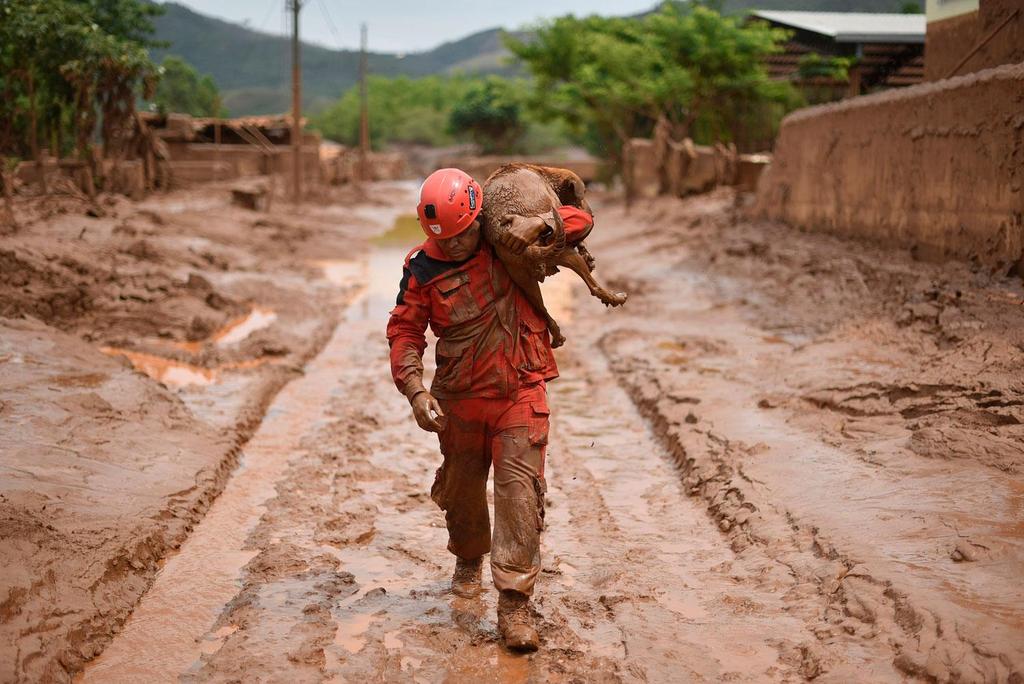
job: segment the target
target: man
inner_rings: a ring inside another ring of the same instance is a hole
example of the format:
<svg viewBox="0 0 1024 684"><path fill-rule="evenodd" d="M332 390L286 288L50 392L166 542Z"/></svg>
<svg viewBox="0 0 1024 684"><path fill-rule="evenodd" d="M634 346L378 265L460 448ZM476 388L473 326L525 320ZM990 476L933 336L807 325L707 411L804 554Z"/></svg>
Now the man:
<svg viewBox="0 0 1024 684"><path fill-rule="evenodd" d="M480 593L482 557L489 552L493 581L499 592L498 627L508 648L534 651L539 645L529 603L540 568L539 544L544 515L544 464L549 415L545 383L558 376L545 320L537 314L480 234L481 187L459 169L442 169L430 175L421 188L417 214L428 239L407 256L397 302L387 328L393 377L398 387L409 400L418 426L438 433L443 460L431 490L431 498L445 511L449 537L448 550L456 556L451 591L464 598ZM507 246L520 253L546 226L545 218L527 217L517 221L518 229L510 231ZM424 386L422 358L426 345L424 334L428 324L437 337L437 369L429 392ZM492 462L494 467L494 529L491 535L485 482Z"/></svg>

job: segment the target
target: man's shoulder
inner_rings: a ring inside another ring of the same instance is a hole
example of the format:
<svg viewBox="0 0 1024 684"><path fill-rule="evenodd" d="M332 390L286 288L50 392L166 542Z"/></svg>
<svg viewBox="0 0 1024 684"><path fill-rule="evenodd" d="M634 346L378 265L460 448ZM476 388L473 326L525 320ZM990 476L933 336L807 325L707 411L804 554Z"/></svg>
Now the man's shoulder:
<svg viewBox="0 0 1024 684"><path fill-rule="evenodd" d="M456 262L434 258L421 246L411 251L406 258L405 266L411 273L418 285L425 285L450 272L462 268L475 257L462 261Z"/></svg>

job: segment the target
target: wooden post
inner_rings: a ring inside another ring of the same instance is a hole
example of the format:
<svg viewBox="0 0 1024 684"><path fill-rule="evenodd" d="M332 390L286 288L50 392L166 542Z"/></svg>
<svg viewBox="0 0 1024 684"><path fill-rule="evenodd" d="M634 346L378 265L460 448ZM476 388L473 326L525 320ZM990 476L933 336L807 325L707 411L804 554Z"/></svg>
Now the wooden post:
<svg viewBox="0 0 1024 684"><path fill-rule="evenodd" d="M855 65L849 71L849 77L848 88L846 97L855 97L861 95L862 83L862 71L860 65Z"/></svg>
<svg viewBox="0 0 1024 684"><path fill-rule="evenodd" d="M222 121L220 117L219 102L216 114L217 118L215 122L215 147L216 145L215 158L216 162L215 167L215 178L220 181L220 164L222 160L221 133Z"/></svg>
<svg viewBox="0 0 1024 684"><path fill-rule="evenodd" d="M297 203L301 202L302 194L302 137L301 114L301 49L299 39L299 15L301 8L301 0L288 0L291 4L293 29L292 36L292 124L291 138L293 155L293 201Z"/></svg>
<svg viewBox="0 0 1024 684"><path fill-rule="evenodd" d="M361 26L360 87L360 101L361 105L360 122L359 180L364 181L369 180L368 157L370 144L369 139L368 104L367 68L368 61L367 52L367 26L364 22Z"/></svg>
<svg viewBox="0 0 1024 684"><path fill-rule="evenodd" d="M44 162L41 156L38 141L38 122L37 99L33 72L31 68L28 71L28 81L30 112L30 143L32 158L35 163L38 176L38 180L42 194L47 194L48 190L45 173L45 167Z"/></svg>

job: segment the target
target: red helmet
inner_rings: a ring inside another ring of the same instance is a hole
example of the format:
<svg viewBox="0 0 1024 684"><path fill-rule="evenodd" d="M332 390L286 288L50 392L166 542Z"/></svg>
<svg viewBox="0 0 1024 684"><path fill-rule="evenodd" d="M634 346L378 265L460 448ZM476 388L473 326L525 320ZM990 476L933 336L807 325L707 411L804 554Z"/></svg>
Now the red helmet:
<svg viewBox="0 0 1024 684"><path fill-rule="evenodd" d="M422 228L428 237L442 239L450 238L460 233L470 226L480 213L483 196L481 186L464 172L454 168L444 168L434 172L426 179L421 187L417 214Z"/></svg>

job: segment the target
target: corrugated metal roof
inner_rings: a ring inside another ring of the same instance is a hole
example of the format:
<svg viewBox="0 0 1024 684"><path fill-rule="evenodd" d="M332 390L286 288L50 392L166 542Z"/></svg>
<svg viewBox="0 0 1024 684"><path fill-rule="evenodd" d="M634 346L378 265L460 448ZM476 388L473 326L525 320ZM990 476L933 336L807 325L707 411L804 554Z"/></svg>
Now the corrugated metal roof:
<svg viewBox="0 0 1024 684"><path fill-rule="evenodd" d="M926 30L926 17L922 14L851 13L839 12L780 11L753 11L752 15L771 22L828 36L840 43L924 43Z"/></svg>

